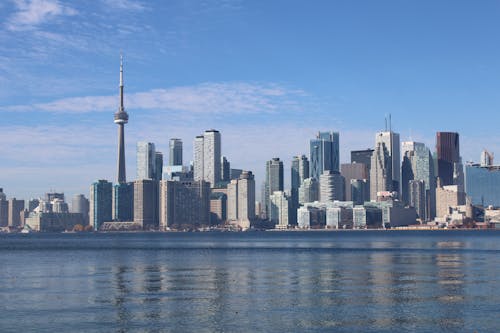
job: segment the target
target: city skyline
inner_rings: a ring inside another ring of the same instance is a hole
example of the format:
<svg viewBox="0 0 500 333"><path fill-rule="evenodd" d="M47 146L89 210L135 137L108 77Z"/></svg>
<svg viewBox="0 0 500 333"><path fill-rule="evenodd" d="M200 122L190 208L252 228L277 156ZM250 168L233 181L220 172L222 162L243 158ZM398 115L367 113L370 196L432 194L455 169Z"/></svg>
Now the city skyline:
<svg viewBox="0 0 500 333"><path fill-rule="evenodd" d="M194 2L148 3L129 1L97 1L92 8L64 1L25 2L8 2L1 5L0 91L0 171L2 187L9 197L25 198L38 197L50 189L64 192L70 197L78 193L88 194L88 185L99 179L115 180L116 176L116 126L110 122L118 106L116 75L120 48L126 56L127 82L126 106L131 118L127 128L125 155L128 175L135 175L135 144L139 141L154 142L160 152L168 152L169 138L180 138L184 143L184 165L193 159L192 139L206 129L215 128L222 133L222 151L233 167L253 171L258 187L264 179L265 161L280 156L287 175L293 156L309 153L309 139L320 130L340 132L340 163L348 163L351 150L373 148L373 134L383 129L384 115L392 113L393 130L399 133L401 141L415 140L435 150L435 133L439 131L460 132L462 161L478 161L483 147L493 152L500 150L500 142L483 133L494 132L495 115L500 103L496 93L500 88L500 50L490 42L499 23L495 18L500 4L488 1L476 6L449 2L412 4L387 1L357 6L347 3L318 3L315 7L279 2L267 4L208 2L203 6ZM171 19L158 22L162 14ZM280 14L280 25L272 20ZM285 188L289 188L289 177L285 177ZM298 18L304 23L294 28Z"/></svg>

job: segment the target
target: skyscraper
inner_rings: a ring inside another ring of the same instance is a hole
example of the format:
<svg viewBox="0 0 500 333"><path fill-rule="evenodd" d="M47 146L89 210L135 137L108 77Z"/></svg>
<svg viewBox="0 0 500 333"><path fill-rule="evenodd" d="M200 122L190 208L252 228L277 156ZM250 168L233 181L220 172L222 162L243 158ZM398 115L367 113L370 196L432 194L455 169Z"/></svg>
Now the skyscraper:
<svg viewBox="0 0 500 333"><path fill-rule="evenodd" d="M274 224L276 228L285 229L289 226L289 198L284 191L275 191L270 196L270 207L271 212L270 217L270 221Z"/></svg>
<svg viewBox="0 0 500 333"><path fill-rule="evenodd" d="M163 230L169 228L180 228L182 229L194 226L206 226L210 224L210 184L202 180L200 181L160 181L160 229Z"/></svg>
<svg viewBox="0 0 500 333"><path fill-rule="evenodd" d="M438 172L437 176L441 179L441 186L452 185L454 184L454 163L460 163L459 134L455 132L436 132L436 147L438 163Z"/></svg>
<svg viewBox="0 0 500 333"><path fill-rule="evenodd" d="M341 165L341 173L345 180L345 200L349 201L353 200L352 197L351 184L351 180L369 180L369 177L367 165L363 163L346 163ZM366 188L366 181L365 186Z"/></svg>
<svg viewBox="0 0 500 333"><path fill-rule="evenodd" d="M386 191L392 191L392 181L391 177L392 173L392 166L390 157L388 151L384 142L377 142L375 149L372 156L370 174L370 200L377 200L377 192Z"/></svg>
<svg viewBox="0 0 500 333"><path fill-rule="evenodd" d="M411 194L418 195L415 193L417 184L412 185L416 187L412 190L409 183L413 180L423 181L424 189L423 193L424 197L420 209L423 209L423 215L415 205L421 221L430 220L435 217L435 193L436 187L433 157L429 149L423 143L408 141L402 143L403 154L402 171L402 182L401 186L402 190L401 197L403 202L407 205L412 205Z"/></svg>
<svg viewBox="0 0 500 333"><path fill-rule="evenodd" d="M227 188L227 212L228 220L236 221L241 228L249 228L251 223L255 217L255 183L253 174L249 171L243 171L239 179L231 181Z"/></svg>
<svg viewBox="0 0 500 333"><path fill-rule="evenodd" d="M300 156L294 156L292 160L291 171L291 188L290 209L289 224L293 225L297 224L297 209L299 206L299 189L302 183L305 179L309 178L309 162L308 158L304 155Z"/></svg>
<svg viewBox="0 0 500 333"><path fill-rule="evenodd" d="M319 183L320 189L320 198L319 198L321 202L330 202L335 200L344 201L344 195L345 179L338 171L334 171L326 170L320 177Z"/></svg>
<svg viewBox="0 0 500 333"><path fill-rule="evenodd" d="M171 138L169 142L169 164L170 166L177 165L182 165L183 161L183 151L182 140L177 138Z"/></svg>
<svg viewBox="0 0 500 333"><path fill-rule="evenodd" d="M134 216L134 182L127 182L129 183L114 184L113 188L112 215L112 220L120 222L132 221Z"/></svg>
<svg viewBox="0 0 500 333"><path fill-rule="evenodd" d="M314 178L306 178L308 179L304 179L304 180L299 188L298 197L299 195L299 204L302 205L306 203L317 201L319 200L319 181Z"/></svg>
<svg viewBox="0 0 500 333"><path fill-rule="evenodd" d="M364 149L366 150L361 150L351 151L351 163L362 163L366 165L369 171L371 163L371 158L374 151L374 149Z"/></svg>
<svg viewBox="0 0 500 333"><path fill-rule="evenodd" d="M221 159L221 180L227 182L231 180L231 172L230 163L225 156L222 156Z"/></svg>
<svg viewBox="0 0 500 333"><path fill-rule="evenodd" d="M21 218L20 214L24 209L24 204L25 204L24 200L19 200L15 198L12 198L8 200L8 223L9 227L21 227Z"/></svg>
<svg viewBox="0 0 500 333"><path fill-rule="evenodd" d="M124 108L124 100L123 91L124 87L123 82L123 59L121 56L120 63L120 83L119 87L120 99L120 105L118 111L114 115L114 123L118 125L118 175L117 179L118 183L126 183L125 155L124 136L124 125L128 123L129 116L128 115Z"/></svg>
<svg viewBox="0 0 500 333"><path fill-rule="evenodd" d="M159 151L155 151L155 166L154 179L158 181L159 181L162 179L163 167L163 154L160 152Z"/></svg>
<svg viewBox="0 0 500 333"><path fill-rule="evenodd" d="M139 179L134 182L134 221L142 226L146 230L157 229L159 225L159 182L154 179Z"/></svg>
<svg viewBox="0 0 500 333"><path fill-rule="evenodd" d="M90 223L94 228L94 230L98 231L103 222L108 222L112 220L112 184L106 180L99 180L92 184L90 190Z"/></svg>
<svg viewBox="0 0 500 333"><path fill-rule="evenodd" d="M310 176L319 180L320 175L326 170L339 171L339 133L335 132L319 132L315 139L310 140Z"/></svg>
<svg viewBox="0 0 500 333"><path fill-rule="evenodd" d="M204 135L196 137L194 143L194 180L204 180L210 183L213 188L221 179L221 137L219 131L212 129L204 132Z"/></svg>
<svg viewBox="0 0 500 333"><path fill-rule="evenodd" d="M137 144L137 180L146 179L156 179L156 152L154 143L147 142L143 141L139 141Z"/></svg>
<svg viewBox="0 0 500 333"><path fill-rule="evenodd" d="M263 200L265 204L265 211L267 219L271 219L271 210L270 195L277 191L283 191L284 187L284 179L283 162L278 158L273 158L266 162L266 176L265 181L264 196Z"/></svg>
<svg viewBox="0 0 500 333"><path fill-rule="evenodd" d="M8 226L8 202L2 188L0 188L0 227L4 227Z"/></svg>
<svg viewBox="0 0 500 333"><path fill-rule="evenodd" d="M387 191L393 191L398 193L399 197L401 193L400 182L400 165L401 161L400 148L400 139L399 134L394 132L391 130L387 131L387 130L376 134L375 144L382 143L384 144L388 155L390 166L391 164L390 178L387 183L388 187Z"/></svg>

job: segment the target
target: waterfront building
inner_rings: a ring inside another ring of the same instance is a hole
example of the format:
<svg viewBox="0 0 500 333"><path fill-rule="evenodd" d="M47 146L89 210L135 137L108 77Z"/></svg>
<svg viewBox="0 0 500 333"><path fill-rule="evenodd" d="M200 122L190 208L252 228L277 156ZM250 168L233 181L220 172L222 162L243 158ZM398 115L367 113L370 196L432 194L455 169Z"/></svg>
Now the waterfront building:
<svg viewBox="0 0 500 333"><path fill-rule="evenodd" d="M183 163L183 147L182 140L177 138L171 138L169 141L169 166L175 166L182 165Z"/></svg>
<svg viewBox="0 0 500 333"><path fill-rule="evenodd" d="M167 228L184 229L195 227L207 226L210 225L210 183L202 180L197 181L161 181L160 188L160 230L166 230Z"/></svg>
<svg viewBox="0 0 500 333"><path fill-rule="evenodd" d="M156 174L156 165L157 167L156 158L156 152L154 143L143 141L138 141L137 144L137 180L150 179L157 179Z"/></svg>
<svg viewBox="0 0 500 333"><path fill-rule="evenodd" d="M289 225L289 203L290 199L285 192L281 191L275 191L270 196L271 209L270 212L270 221L274 224L276 229L287 229Z"/></svg>
<svg viewBox="0 0 500 333"><path fill-rule="evenodd" d="M159 223L159 214L158 209L159 201L159 182L154 179L139 179L134 182L133 189L134 201L133 205L134 215L134 222L142 226L144 230L158 229Z"/></svg>
<svg viewBox="0 0 500 333"><path fill-rule="evenodd" d="M24 208L25 203L24 200L17 200L16 198L12 198L8 200L8 226L10 227L17 228L22 227L21 222L21 217L20 215Z"/></svg>
<svg viewBox="0 0 500 333"><path fill-rule="evenodd" d="M455 132L436 132L436 139L437 163L438 164L437 175L440 178L441 186L456 185L454 181L454 175L455 163L460 163L460 155L459 134Z"/></svg>
<svg viewBox="0 0 500 333"><path fill-rule="evenodd" d="M239 227L246 229L250 227L251 223L255 218L255 184L254 177L251 171L243 171L238 180L233 179L228 185L227 190L228 198L227 203L228 221L237 223Z"/></svg>
<svg viewBox="0 0 500 333"><path fill-rule="evenodd" d="M341 164L341 175L344 177L346 186L345 187L345 200L353 200L351 188L350 184L352 180L368 180L369 178L368 168L366 164L362 163L358 163L354 162L355 163L351 163Z"/></svg>
<svg viewBox="0 0 500 333"><path fill-rule="evenodd" d="M318 133L315 139L310 140L310 176L319 180L320 175L327 170L340 172L339 163L340 159L339 154L339 132L318 132Z"/></svg>
<svg viewBox="0 0 500 333"><path fill-rule="evenodd" d="M222 223L227 220L227 195L221 192L212 192L210 195L210 225L218 225Z"/></svg>
<svg viewBox="0 0 500 333"><path fill-rule="evenodd" d="M465 168L465 191L468 197L470 198L473 205L480 205L484 207L492 206L495 207L500 207L500 166L487 165L483 166L476 164L468 163Z"/></svg>
<svg viewBox="0 0 500 333"><path fill-rule="evenodd" d="M221 137L219 131L212 129L204 132L204 134L195 138L194 145L194 180L204 180L210 183L213 188L221 179Z"/></svg>
<svg viewBox="0 0 500 333"><path fill-rule="evenodd" d="M449 185L445 186L438 186L436 190L436 218L442 218L446 216L450 213L450 208L455 206L464 205L466 201L466 197L465 193L461 191L458 185Z"/></svg>
<svg viewBox="0 0 500 333"><path fill-rule="evenodd" d="M401 192L400 184L401 180L400 169L401 158L400 151L400 139L399 134L392 131L392 130L377 132L375 142L375 153L379 154L379 158L383 158L380 154L380 144L384 145L387 156L387 166L384 168L389 172L386 184L387 190L397 192L399 196ZM374 166L374 160L372 157L371 165L372 169ZM379 164L377 167L378 171L382 171ZM376 183L380 183L380 179L378 179ZM370 191L374 194L374 189ZM377 189L377 191L381 191L381 189ZM372 172L370 176L374 175Z"/></svg>
<svg viewBox="0 0 500 333"><path fill-rule="evenodd" d="M270 195L277 191L284 191L284 177L283 162L278 158L273 158L266 162L266 176L264 184L264 194L263 198L266 217L267 219L271 220L271 208Z"/></svg>
<svg viewBox="0 0 500 333"><path fill-rule="evenodd" d="M372 206L366 206L358 205L353 208L353 229L374 229L382 227L382 209L378 207Z"/></svg>
<svg viewBox="0 0 500 333"><path fill-rule="evenodd" d="M425 188L423 195L424 195L423 206L419 207L423 209L424 214L419 216L422 221L427 221L432 220L435 216L435 203L436 199L435 195L436 187L434 167L434 162L430 150L422 143L410 141L402 142L403 157L402 168L402 193L401 197L403 202L407 205L412 205L410 201L410 182L413 180L419 180L424 182Z"/></svg>
<svg viewBox="0 0 500 333"><path fill-rule="evenodd" d="M353 209L352 202L348 202L350 203L342 206L326 207L326 228L333 229L353 229Z"/></svg>
<svg viewBox="0 0 500 333"><path fill-rule="evenodd" d="M73 213L77 213L82 214L83 222L84 226L89 224L89 200L82 194L78 194L73 197L72 202L72 206L71 212ZM36 208L35 206L32 210L30 206L30 212L31 212Z"/></svg>
<svg viewBox="0 0 500 333"><path fill-rule="evenodd" d="M377 142L376 147L373 153L372 157L370 173L370 200L376 200L378 192L385 191L392 191L392 181L391 177L392 173L392 166L391 159L386 146L384 142Z"/></svg>
<svg viewBox="0 0 500 333"><path fill-rule="evenodd" d="M321 176L319 180L320 190L320 196L319 198L321 202L327 202L337 200L342 202L344 198L345 178L337 171L325 170Z"/></svg>
<svg viewBox="0 0 500 333"><path fill-rule="evenodd" d="M289 222L292 226L297 224L297 210L299 206L299 189L303 181L309 177L309 161L305 155L299 156L294 156L292 160L291 169L291 190L290 211Z"/></svg>
<svg viewBox="0 0 500 333"><path fill-rule="evenodd" d="M227 219L230 221L236 221L238 218L238 180L234 179L230 181L230 182L227 186L227 197L228 195L227 204Z"/></svg>
<svg viewBox="0 0 500 333"><path fill-rule="evenodd" d="M35 211L30 213L25 219L25 223L30 229L34 231L45 232L56 232L69 231L73 230L76 225L80 225L83 227L88 225L85 221L82 213L73 213L65 212L67 213L55 212L43 212Z"/></svg>
<svg viewBox="0 0 500 333"><path fill-rule="evenodd" d="M319 200L319 181L314 178L306 178L308 179L304 179L304 180L299 188L299 204L302 205L306 203L317 201Z"/></svg>
<svg viewBox="0 0 500 333"><path fill-rule="evenodd" d="M99 180L93 183L90 188L90 194L89 198L90 204L90 226L91 224L96 232L104 222L108 222L112 220L112 183L105 180Z"/></svg>
<svg viewBox="0 0 500 333"><path fill-rule="evenodd" d="M127 183L118 183L113 186L113 190L112 213L112 220L119 222L132 221L134 218L134 182L129 182Z"/></svg>
<svg viewBox="0 0 500 333"><path fill-rule="evenodd" d="M310 212L308 207L303 206L303 207L298 208L297 212L298 226L299 228L304 229L309 229L310 227Z"/></svg>
<svg viewBox="0 0 500 333"><path fill-rule="evenodd" d="M3 188L0 188L0 227L7 227L8 225L8 203L7 198L4 192L3 193Z"/></svg>

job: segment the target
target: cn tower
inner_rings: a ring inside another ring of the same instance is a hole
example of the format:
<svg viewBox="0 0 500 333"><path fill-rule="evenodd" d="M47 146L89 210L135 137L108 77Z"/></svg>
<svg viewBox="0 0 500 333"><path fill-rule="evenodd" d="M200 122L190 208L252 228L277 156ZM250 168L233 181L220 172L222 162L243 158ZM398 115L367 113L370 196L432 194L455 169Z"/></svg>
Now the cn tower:
<svg viewBox="0 0 500 333"><path fill-rule="evenodd" d="M120 56L120 84L119 88L120 92L120 105L118 111L114 115L114 122L119 126L118 129L118 173L117 182L120 184L126 183L125 155L124 138L124 126L128 121L128 115L124 108L124 100L123 91L124 87L123 82L123 58L124 57Z"/></svg>

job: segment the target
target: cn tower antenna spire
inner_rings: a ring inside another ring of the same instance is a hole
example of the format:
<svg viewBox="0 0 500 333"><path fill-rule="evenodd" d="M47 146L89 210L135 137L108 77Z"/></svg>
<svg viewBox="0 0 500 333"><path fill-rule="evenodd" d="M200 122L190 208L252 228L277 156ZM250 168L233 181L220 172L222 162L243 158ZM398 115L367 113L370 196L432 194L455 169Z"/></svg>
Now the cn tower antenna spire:
<svg viewBox="0 0 500 333"><path fill-rule="evenodd" d="M124 126L128 121L128 115L124 108L124 99L123 70L123 57L120 52L120 83L119 87L120 97L120 104L118 110L114 115L114 123L118 125L118 169L117 182L120 184L126 182L125 159L124 134Z"/></svg>

